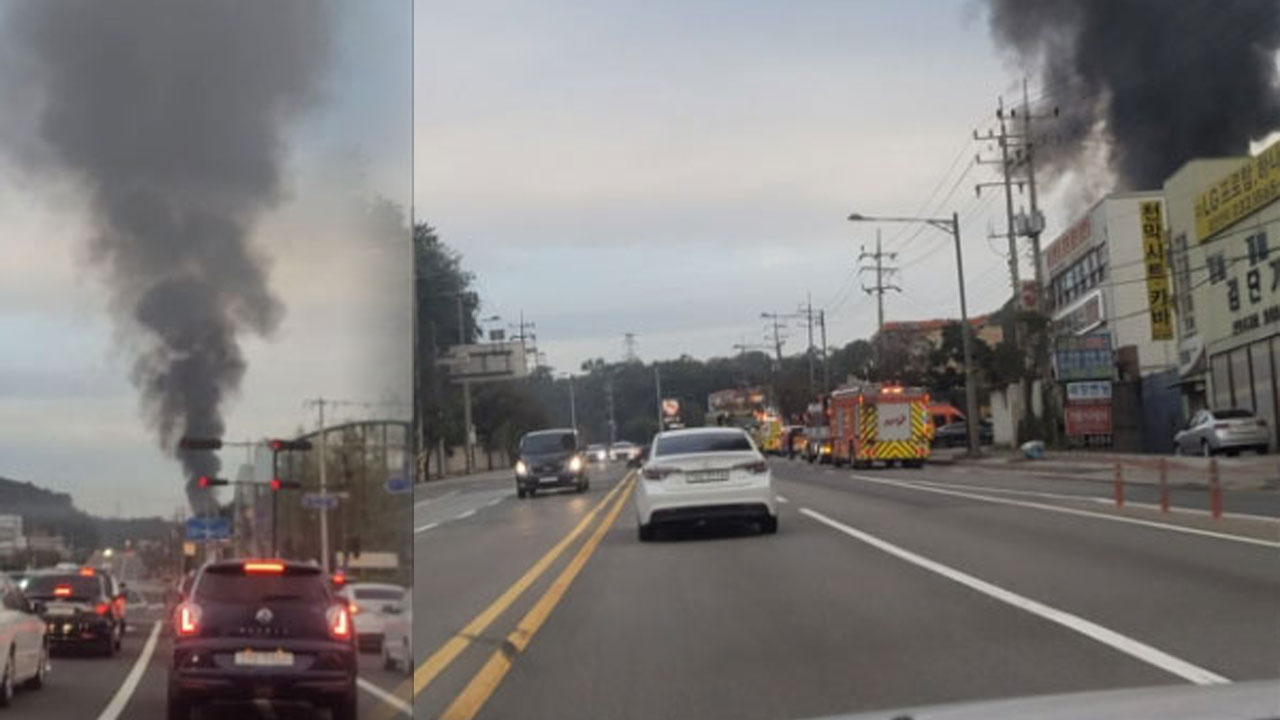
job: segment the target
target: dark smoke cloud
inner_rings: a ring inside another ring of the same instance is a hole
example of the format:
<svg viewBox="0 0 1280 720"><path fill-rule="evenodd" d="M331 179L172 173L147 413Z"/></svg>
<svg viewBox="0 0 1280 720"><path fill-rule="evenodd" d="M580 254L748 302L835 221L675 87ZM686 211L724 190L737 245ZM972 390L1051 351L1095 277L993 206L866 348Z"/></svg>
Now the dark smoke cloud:
<svg viewBox="0 0 1280 720"><path fill-rule="evenodd" d="M1249 142L1280 128L1280 89L1277 85L1275 54L1280 45L1280 0L988 0L990 27L998 43L1013 52L1023 67L1039 68L1041 85L1048 91L1043 105L1058 105L1061 118L1042 127L1056 140L1041 146L1051 177L1069 169L1089 171L1087 141L1099 138L1106 143L1106 160L1123 189L1153 189L1189 158L1247 154Z"/></svg>
<svg viewBox="0 0 1280 720"><path fill-rule="evenodd" d="M10 133L4 138L26 169L71 176L87 193L95 229L90 254L111 288L113 309L135 358L131 379L140 391L142 408L163 449L172 452L180 435L221 437L225 431L222 403L238 389L246 367L238 338L245 332L269 335L279 323L284 309L269 288L266 265L247 240L255 218L280 200L283 135L290 121L317 99L331 37L331 8L312 1L172 0L32 0L11 6L0 35L10 67L5 95L35 102L10 111L29 116L4 123L8 129L27 127L28 138ZM208 452L181 453L193 508L206 508L210 499L191 485L194 477L219 471L218 457Z"/></svg>

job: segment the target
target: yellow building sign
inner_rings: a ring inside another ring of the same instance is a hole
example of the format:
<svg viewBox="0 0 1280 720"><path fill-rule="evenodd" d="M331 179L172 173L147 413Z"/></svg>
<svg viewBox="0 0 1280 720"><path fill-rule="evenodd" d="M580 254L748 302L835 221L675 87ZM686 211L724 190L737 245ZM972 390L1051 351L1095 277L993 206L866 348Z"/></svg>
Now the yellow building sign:
<svg viewBox="0 0 1280 720"><path fill-rule="evenodd" d="M1195 204L1196 238L1201 242L1280 197L1280 140L1246 161L1241 167L1223 177L1197 196Z"/></svg>
<svg viewBox="0 0 1280 720"><path fill-rule="evenodd" d="M1152 340L1173 340L1172 303L1165 242L1161 203L1157 201L1141 202L1140 211L1144 257L1149 303Z"/></svg>

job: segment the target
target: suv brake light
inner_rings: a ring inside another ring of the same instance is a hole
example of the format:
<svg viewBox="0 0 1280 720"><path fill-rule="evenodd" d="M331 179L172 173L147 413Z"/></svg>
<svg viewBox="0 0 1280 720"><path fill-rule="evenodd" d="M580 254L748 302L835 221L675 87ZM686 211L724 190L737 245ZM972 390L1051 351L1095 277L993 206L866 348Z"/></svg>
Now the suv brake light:
<svg viewBox="0 0 1280 720"><path fill-rule="evenodd" d="M94 609L96 614L104 616L110 611L111 605L107 603L98 603Z"/></svg>
<svg viewBox="0 0 1280 720"><path fill-rule="evenodd" d="M200 606L190 603L183 603L178 607L175 627L178 637L189 637L193 636L198 632L201 614Z"/></svg>
<svg viewBox="0 0 1280 720"><path fill-rule="evenodd" d="M263 562L249 561L244 563L243 568L245 573L256 574L278 574L283 573L284 569L283 563L275 562Z"/></svg>
<svg viewBox="0 0 1280 720"><path fill-rule="evenodd" d="M330 635L336 639L346 640L351 638L352 632L350 614L346 605L342 604L331 607L327 614L327 618Z"/></svg>
<svg viewBox="0 0 1280 720"><path fill-rule="evenodd" d="M54 590L54 596L59 598L72 596L72 588L68 585L57 585Z"/></svg>

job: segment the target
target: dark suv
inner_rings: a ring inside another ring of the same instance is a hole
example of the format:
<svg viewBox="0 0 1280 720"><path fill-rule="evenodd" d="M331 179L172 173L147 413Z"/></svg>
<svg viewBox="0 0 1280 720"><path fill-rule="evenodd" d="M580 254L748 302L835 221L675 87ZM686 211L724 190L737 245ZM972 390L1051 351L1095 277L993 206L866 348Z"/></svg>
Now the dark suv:
<svg viewBox="0 0 1280 720"><path fill-rule="evenodd" d="M517 492L518 497L533 496L538 489L552 487L573 487L579 492L587 491L589 484L587 469L588 463L576 431L569 429L532 431L522 437L519 444L518 459L515 467Z"/></svg>
<svg viewBox="0 0 1280 720"><path fill-rule="evenodd" d="M209 562L198 572L189 593L177 607L173 620L173 645L168 684L168 719L187 720L193 707L210 703L259 701L304 702L331 709L333 720L355 720L357 655L354 628L347 604L335 595L319 566L280 560L239 560Z"/></svg>
<svg viewBox="0 0 1280 720"><path fill-rule="evenodd" d="M87 567L77 570L36 571L25 578L22 586L24 595L31 601L46 624L47 636L51 649L88 648L108 657L119 650L125 627L123 594L108 575Z"/></svg>

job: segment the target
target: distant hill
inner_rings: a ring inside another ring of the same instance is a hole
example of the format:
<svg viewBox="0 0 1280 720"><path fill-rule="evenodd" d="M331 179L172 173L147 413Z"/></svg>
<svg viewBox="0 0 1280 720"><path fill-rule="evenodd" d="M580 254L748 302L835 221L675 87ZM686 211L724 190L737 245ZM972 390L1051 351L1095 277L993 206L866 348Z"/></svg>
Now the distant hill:
<svg viewBox="0 0 1280 720"><path fill-rule="evenodd" d="M162 518L135 518L131 519L97 518L76 508L70 494L48 490L31 483L0 477L0 514L17 514L22 516L26 533L45 532L63 536L75 553L86 552L103 546L122 545L125 539L166 541L169 537L169 524Z"/></svg>

